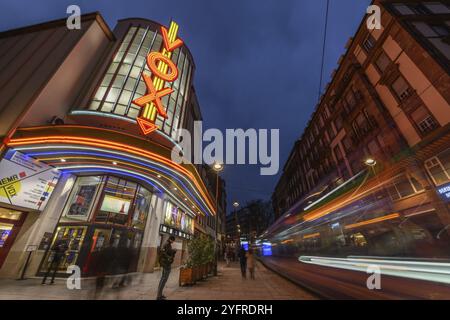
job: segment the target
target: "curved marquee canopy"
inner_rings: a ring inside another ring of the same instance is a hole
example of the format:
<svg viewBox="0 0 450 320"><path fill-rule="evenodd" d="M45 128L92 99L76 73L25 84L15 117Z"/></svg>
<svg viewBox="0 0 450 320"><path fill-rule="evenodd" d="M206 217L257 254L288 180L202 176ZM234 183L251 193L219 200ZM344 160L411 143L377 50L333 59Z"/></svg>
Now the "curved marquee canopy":
<svg viewBox="0 0 450 320"><path fill-rule="evenodd" d="M202 214L207 215L216 213L214 202L193 164L177 164L170 159L171 149L145 139L112 130L78 125L61 125L18 129L7 146L57 168L64 172L77 174L98 173L111 173L131 177L152 186L157 192L169 194L177 201L179 205L192 215Z"/></svg>

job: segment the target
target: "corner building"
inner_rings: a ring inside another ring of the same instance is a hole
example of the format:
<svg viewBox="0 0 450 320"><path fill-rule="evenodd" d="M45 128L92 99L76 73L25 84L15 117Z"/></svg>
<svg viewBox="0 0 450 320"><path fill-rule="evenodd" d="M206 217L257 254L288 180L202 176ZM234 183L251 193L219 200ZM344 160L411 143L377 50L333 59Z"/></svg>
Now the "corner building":
<svg viewBox="0 0 450 320"><path fill-rule="evenodd" d="M194 165L176 164L171 159L172 148L177 148L177 129L184 128L201 116L189 102L194 91L192 85L195 66L191 53L184 44L172 52L171 59L178 69L177 80L163 84L173 89L172 93L161 98L167 117L157 116L155 124L160 128L148 135L142 134L136 120L141 109L132 101L147 94L147 89L141 74L153 75L145 62L149 53L162 51L163 41L160 24L146 19L121 19L112 32L98 12L81 16L81 30L69 30L64 19L0 33L0 136L1 140L0 185L0 277L15 278L21 274L29 256L26 271L27 276L42 274L47 269L52 253L49 249L58 238L67 241L69 249L59 266L60 274L64 275L69 265L78 264L84 276L96 275L103 264L113 264L112 273L136 272L151 272L158 266L157 257L158 248L170 234L177 237L174 247L178 250L174 265L179 265L186 257L187 242L193 237L197 219L216 215L215 196ZM111 248L116 253L111 263Z"/></svg>

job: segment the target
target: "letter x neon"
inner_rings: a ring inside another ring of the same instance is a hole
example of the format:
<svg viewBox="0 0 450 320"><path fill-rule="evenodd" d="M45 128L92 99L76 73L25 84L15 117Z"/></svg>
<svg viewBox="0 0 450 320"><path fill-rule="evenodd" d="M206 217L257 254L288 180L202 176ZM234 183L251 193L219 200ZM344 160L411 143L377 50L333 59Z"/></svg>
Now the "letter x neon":
<svg viewBox="0 0 450 320"><path fill-rule="evenodd" d="M144 74L142 74L145 83L147 88L147 95L141 97L134 100L133 103L143 108L147 104L153 102L156 106L158 114L166 119L168 117L163 107L162 103L161 98L172 93L174 90L171 88L164 88L160 90L156 90L150 77Z"/></svg>

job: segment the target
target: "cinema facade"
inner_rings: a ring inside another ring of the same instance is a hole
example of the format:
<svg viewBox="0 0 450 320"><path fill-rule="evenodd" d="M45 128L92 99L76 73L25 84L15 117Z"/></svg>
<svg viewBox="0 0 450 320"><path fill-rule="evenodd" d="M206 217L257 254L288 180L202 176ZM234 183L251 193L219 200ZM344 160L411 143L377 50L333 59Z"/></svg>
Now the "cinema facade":
<svg viewBox="0 0 450 320"><path fill-rule="evenodd" d="M123 19L112 32L99 13L82 15L81 29L69 30L64 19L7 31L0 33L0 134L2 142L0 168L0 277L17 278L26 267L26 276L38 275L45 271L52 257L51 245L60 238L67 242L68 250L59 267L62 276L69 265L77 264L84 276L93 276L108 257L102 253L107 247L120 249L119 272L152 272L157 264L157 250L170 234L176 236L176 266L186 258L186 245L197 230L195 223L201 217L210 219L216 214L217 196L199 166L173 163L170 152L177 147L177 128L190 128L201 116L192 82L195 67L191 53L177 35L178 27L173 21L164 26L146 19ZM136 105L136 99L148 97L143 106ZM152 62L147 58L153 53L157 58ZM156 100L151 97L151 90L156 90ZM169 73L171 79L160 79Z"/></svg>

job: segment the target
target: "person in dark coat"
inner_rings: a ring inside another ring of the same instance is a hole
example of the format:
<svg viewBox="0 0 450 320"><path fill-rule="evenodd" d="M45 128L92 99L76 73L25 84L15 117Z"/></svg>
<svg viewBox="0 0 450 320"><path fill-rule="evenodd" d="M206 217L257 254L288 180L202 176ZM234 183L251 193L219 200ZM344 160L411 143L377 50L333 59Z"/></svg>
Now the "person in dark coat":
<svg viewBox="0 0 450 320"><path fill-rule="evenodd" d="M171 266L174 260L175 255L177 250L172 249L172 244L175 240L175 236L170 236L165 244L160 251L159 261L162 268L162 275L159 284L158 289L157 300L163 300L167 298L163 294L163 290L166 283L169 277L171 270Z"/></svg>
<svg viewBox="0 0 450 320"><path fill-rule="evenodd" d="M240 265L242 277L243 278L245 279L246 278L247 260L245 248L241 247L238 254L239 258Z"/></svg>
<svg viewBox="0 0 450 320"><path fill-rule="evenodd" d="M68 240L65 236L63 238L56 241L51 250L54 254L53 253L53 258L42 281L42 284L45 285L48 277L51 272L53 272L52 275L50 284L54 284L54 279L58 270L59 265L61 261L64 257L68 248Z"/></svg>

